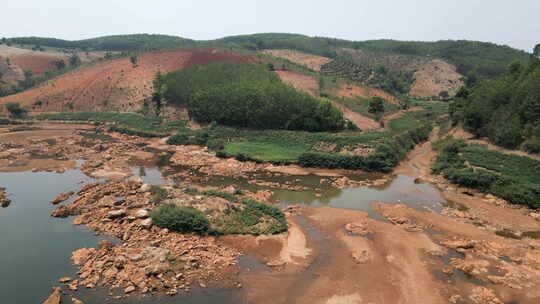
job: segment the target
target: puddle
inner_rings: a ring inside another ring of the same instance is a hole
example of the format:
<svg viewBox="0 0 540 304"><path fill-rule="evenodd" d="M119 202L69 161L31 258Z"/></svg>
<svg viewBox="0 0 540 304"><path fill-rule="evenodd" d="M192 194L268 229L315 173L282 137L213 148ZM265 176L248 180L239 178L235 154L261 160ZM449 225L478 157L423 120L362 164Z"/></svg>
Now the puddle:
<svg viewBox="0 0 540 304"><path fill-rule="evenodd" d="M313 191L302 191L276 190L273 198L285 204L305 204L313 206L328 206L339 208L359 210L366 211L370 217L379 220L386 220L377 212L375 212L371 206L372 202L403 203L410 207L420 210L426 210L426 208L437 212L441 212L445 200L437 189L427 184L418 184L414 182L414 178L404 175L399 175L387 185L383 187L370 187L366 186L355 188L350 188L341 190L333 188L326 188L320 193L320 197L317 197L317 193Z"/></svg>

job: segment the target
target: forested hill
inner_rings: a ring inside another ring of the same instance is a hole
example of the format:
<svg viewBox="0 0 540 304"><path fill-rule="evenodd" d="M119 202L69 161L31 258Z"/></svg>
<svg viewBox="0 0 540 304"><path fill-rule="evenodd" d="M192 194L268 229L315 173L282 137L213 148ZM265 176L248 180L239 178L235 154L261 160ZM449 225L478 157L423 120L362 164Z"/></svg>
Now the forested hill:
<svg viewBox="0 0 540 304"><path fill-rule="evenodd" d="M274 33L257 34L225 37L216 40L200 41L173 36L142 34L108 36L75 41L71 41L52 38L28 37L10 38L2 41L6 43L44 46L68 49L77 49L107 51L143 51L170 48L201 46L228 47L232 46L251 50L272 49L291 49L332 58L338 57L338 49L347 48L389 54L442 58L457 66L459 73L466 74L475 70L480 76L489 77L494 77L504 72L508 64L516 60L525 63L529 55L528 53L506 46L485 42L458 40L460 41L446 40L431 42L385 40L353 41L322 37L313 37L296 34Z"/></svg>
<svg viewBox="0 0 540 304"><path fill-rule="evenodd" d="M470 77L466 82L466 86L459 91L451 112L454 121L463 123L464 128L481 137L488 137L493 143L510 148L515 148L520 146L526 150L536 153L540 152L540 58L531 55L529 62L525 65L516 62L510 65L506 74L496 79L479 81ZM536 51L540 50L537 45Z"/></svg>

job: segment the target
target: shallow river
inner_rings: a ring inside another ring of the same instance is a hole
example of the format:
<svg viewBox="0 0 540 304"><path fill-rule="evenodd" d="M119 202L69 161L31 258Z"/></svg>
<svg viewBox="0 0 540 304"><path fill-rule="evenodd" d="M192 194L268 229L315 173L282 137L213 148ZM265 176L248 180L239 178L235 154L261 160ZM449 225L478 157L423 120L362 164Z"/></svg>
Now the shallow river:
<svg viewBox="0 0 540 304"><path fill-rule="evenodd" d="M57 280L64 276L75 277L75 270L70 261L71 252L77 249L87 247L95 247L103 237L97 236L84 227L71 225L72 218L64 219L53 218L49 215L55 207L48 202L62 192L79 189L82 185L94 181L77 170L72 170L63 174L22 172L18 173L0 173L0 186L5 187L12 202L9 207L0 209L0 247L0 293L3 303L17 304L40 303L50 294L52 286L58 286ZM438 191L430 185L415 184L413 179L404 175L399 175L386 185L378 187L363 187L340 190L332 188L322 188L318 198L314 191L300 191L276 190L273 199L284 204L307 204L315 206L327 205L338 208L357 209L367 211L373 218L385 220L370 208L370 204L376 201L405 203L411 207L420 208L440 209L444 200ZM119 301L106 301L107 293L103 290L82 290L74 295L89 304L106 303L172 304L177 303L201 304L206 303L242 303L240 291L232 290L195 290L187 296L151 298L135 298ZM156 168L149 169L131 168L134 172L142 177L146 183L156 184L165 182ZM316 186L320 178L313 176L295 177L308 185ZM233 182L241 188L243 182L225 179L221 181L213 181L212 184L229 184ZM62 303L70 303L69 297L65 296Z"/></svg>

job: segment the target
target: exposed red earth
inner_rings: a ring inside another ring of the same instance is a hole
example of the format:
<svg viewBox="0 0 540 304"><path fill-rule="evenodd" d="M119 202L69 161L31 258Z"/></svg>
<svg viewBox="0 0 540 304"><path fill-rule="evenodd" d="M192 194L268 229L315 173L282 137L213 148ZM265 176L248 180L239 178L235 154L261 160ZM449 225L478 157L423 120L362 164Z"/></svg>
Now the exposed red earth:
<svg viewBox="0 0 540 304"><path fill-rule="evenodd" d="M130 58L121 58L102 62L69 72L43 84L36 88L0 99L0 103L11 102L19 102L23 106L36 112L47 111L92 111L108 109L123 110L129 110L138 109L143 100L152 94L152 83L157 72L166 73L178 70L192 65L223 61L242 62L255 62L254 58L248 55L231 53L214 49L178 49L140 54L136 65L131 64ZM36 105L36 101L41 101L40 106Z"/></svg>

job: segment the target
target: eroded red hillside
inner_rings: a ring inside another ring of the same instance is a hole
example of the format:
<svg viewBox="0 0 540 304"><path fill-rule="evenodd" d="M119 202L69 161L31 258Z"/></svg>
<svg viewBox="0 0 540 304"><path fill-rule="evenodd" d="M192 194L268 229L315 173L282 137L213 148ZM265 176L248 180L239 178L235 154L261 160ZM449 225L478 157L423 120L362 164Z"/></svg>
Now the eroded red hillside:
<svg viewBox="0 0 540 304"><path fill-rule="evenodd" d="M137 65L133 65L129 58L121 58L92 65L62 75L36 88L18 94L0 98L0 103L11 102L18 102L26 108L36 112L49 111L65 111L124 110L138 109L143 100L152 94L152 82L157 72L166 73L181 69L192 65L223 61L246 62L252 62L256 60L251 56L210 49L181 49L139 54Z"/></svg>

